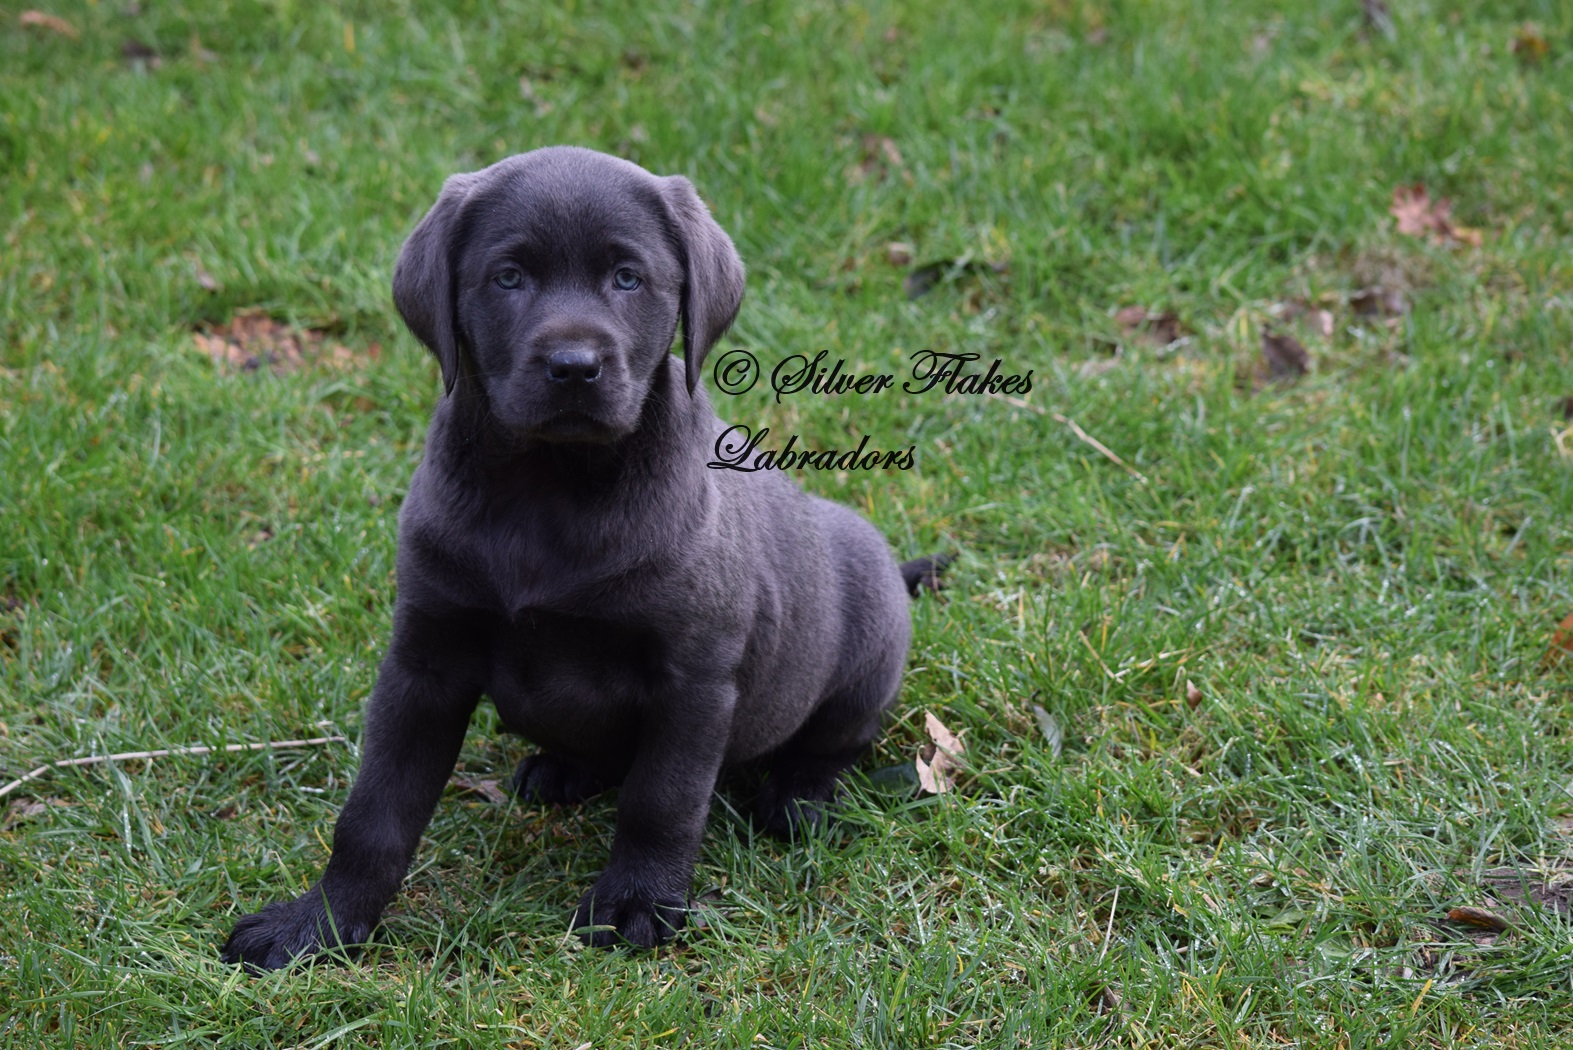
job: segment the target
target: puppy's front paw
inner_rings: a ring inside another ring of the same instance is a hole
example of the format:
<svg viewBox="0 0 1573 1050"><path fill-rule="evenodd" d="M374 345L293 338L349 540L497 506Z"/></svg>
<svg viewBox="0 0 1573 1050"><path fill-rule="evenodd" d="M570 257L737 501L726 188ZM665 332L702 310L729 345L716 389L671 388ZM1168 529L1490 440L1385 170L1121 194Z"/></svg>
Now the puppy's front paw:
<svg viewBox="0 0 1573 1050"><path fill-rule="evenodd" d="M262 911L241 917L221 951L223 962L240 964L253 973L284 968L297 959L315 954L329 947L357 945L369 939L374 923L362 921L335 921L330 918L322 894L315 888L296 900L269 904Z"/></svg>
<svg viewBox="0 0 1573 1050"><path fill-rule="evenodd" d="M686 925L687 907L683 899L656 899L620 884L615 878L603 877L582 899L575 914L573 928L582 941L593 947L611 947L623 944L640 948L652 948L670 939Z"/></svg>
<svg viewBox="0 0 1573 1050"><path fill-rule="evenodd" d="M554 805L567 805L582 802L601 792L609 785L591 769L570 759L544 752L528 756L519 763L510 782L513 792L522 799Z"/></svg>

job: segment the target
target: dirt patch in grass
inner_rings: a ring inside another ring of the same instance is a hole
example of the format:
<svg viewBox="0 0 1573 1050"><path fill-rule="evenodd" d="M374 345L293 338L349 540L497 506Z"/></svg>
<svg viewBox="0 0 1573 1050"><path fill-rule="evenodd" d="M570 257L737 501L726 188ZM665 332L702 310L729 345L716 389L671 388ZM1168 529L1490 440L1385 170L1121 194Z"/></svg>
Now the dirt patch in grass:
<svg viewBox="0 0 1573 1050"><path fill-rule="evenodd" d="M330 333L326 328L297 327L276 319L261 309L247 309L236 313L224 324L200 326L193 334L193 344L225 371L251 372L266 369L278 375L290 374L312 367L324 367L333 370L352 370L380 357L382 346L375 342L360 350L354 350L342 343L330 340Z"/></svg>

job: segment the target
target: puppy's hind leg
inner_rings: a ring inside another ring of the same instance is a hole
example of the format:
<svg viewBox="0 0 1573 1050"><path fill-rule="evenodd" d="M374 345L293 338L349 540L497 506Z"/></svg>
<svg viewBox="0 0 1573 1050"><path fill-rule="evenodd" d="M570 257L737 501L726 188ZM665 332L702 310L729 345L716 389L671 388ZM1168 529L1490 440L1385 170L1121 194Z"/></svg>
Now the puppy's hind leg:
<svg viewBox="0 0 1573 1050"><path fill-rule="evenodd" d="M840 775L860 758L881 731L884 710L895 693L894 687L882 688L877 699L865 689L830 698L791 739L767 759L768 774L756 803L756 817L767 832L778 837L790 839L800 827L816 827L826 820L826 808L836 797Z"/></svg>
<svg viewBox="0 0 1573 1050"><path fill-rule="evenodd" d="M614 781L599 770L561 755L541 752L526 757L519 763L510 781L510 788L520 799L552 805L571 805L585 801L610 787Z"/></svg>

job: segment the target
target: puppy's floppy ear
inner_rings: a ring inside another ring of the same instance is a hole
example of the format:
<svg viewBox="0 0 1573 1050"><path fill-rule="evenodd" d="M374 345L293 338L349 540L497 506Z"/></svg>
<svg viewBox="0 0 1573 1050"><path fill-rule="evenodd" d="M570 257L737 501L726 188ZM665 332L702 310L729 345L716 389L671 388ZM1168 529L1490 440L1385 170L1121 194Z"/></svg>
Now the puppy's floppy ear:
<svg viewBox="0 0 1573 1050"><path fill-rule="evenodd" d="M452 175L446 180L438 199L404 243L393 273L393 295L396 306L412 333L439 359L446 394L454 388L459 366L459 351L455 320L456 303L452 262L453 237L462 206L479 180L478 173Z"/></svg>
<svg viewBox="0 0 1573 1050"><path fill-rule="evenodd" d="M744 290L744 266L731 240L711 216L690 182L682 176L670 176L663 180L663 192L678 235L684 267L684 279L680 305L686 385L691 395L696 387L705 356L732 323L740 306Z"/></svg>

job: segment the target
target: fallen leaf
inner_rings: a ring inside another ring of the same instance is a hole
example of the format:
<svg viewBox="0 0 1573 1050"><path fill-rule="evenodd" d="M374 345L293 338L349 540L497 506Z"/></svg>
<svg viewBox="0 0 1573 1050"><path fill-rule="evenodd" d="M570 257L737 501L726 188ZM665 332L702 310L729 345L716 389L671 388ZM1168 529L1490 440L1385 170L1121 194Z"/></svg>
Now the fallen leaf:
<svg viewBox="0 0 1573 1050"><path fill-rule="evenodd" d="M848 181L855 183L870 180L883 180L894 171L904 170L904 162L897 143L887 136L866 133L860 140L858 161L847 170Z"/></svg>
<svg viewBox="0 0 1573 1050"><path fill-rule="evenodd" d="M1115 1014L1120 1011L1122 999L1118 985L1103 985L1090 997L1089 1002L1096 1014L1100 1015Z"/></svg>
<svg viewBox="0 0 1573 1050"><path fill-rule="evenodd" d="M1294 380L1308 372L1308 355L1302 344L1293 336L1286 333L1276 333L1264 328L1261 338L1261 350L1271 378L1277 380Z"/></svg>
<svg viewBox="0 0 1573 1050"><path fill-rule="evenodd" d="M1499 932L1509 929L1512 925L1508 919L1490 910L1468 906L1453 907L1448 913L1447 918L1451 921L1463 923L1472 926Z"/></svg>
<svg viewBox="0 0 1573 1050"><path fill-rule="evenodd" d="M188 40L188 53L194 62L201 64L210 64L218 61L219 56L214 52L204 47L198 34L193 30Z"/></svg>
<svg viewBox="0 0 1573 1050"><path fill-rule="evenodd" d="M903 283L904 292L909 300L914 300L925 295L935 287L952 267L954 261L944 260L922 265L912 270L905 279Z"/></svg>
<svg viewBox="0 0 1573 1050"><path fill-rule="evenodd" d="M1537 64L1546 58L1549 52L1549 46L1538 27L1532 23L1525 23L1518 31L1510 45L1510 51L1525 65Z"/></svg>
<svg viewBox="0 0 1573 1050"><path fill-rule="evenodd" d="M932 744L928 757L919 757L914 763L922 790L930 794L938 794L950 791L953 786L951 775L960 765L964 747L960 740L946 728L940 720L930 712L925 712L925 725Z"/></svg>
<svg viewBox="0 0 1573 1050"><path fill-rule="evenodd" d="M205 326L193 334L194 343L218 365L238 371L256 371L265 367L279 375L295 372L312 365L324 365L341 370L361 366L365 359L377 360L382 348L377 342L371 344L360 354L339 343L327 341L327 332L314 328L297 329L275 319L260 309L238 311L225 325Z"/></svg>
<svg viewBox="0 0 1573 1050"><path fill-rule="evenodd" d="M1362 10L1366 26L1377 30L1390 40L1396 39L1396 28L1393 22L1385 0L1362 0Z"/></svg>
<svg viewBox="0 0 1573 1050"><path fill-rule="evenodd" d="M1397 221L1397 232L1410 236L1425 237L1438 244L1465 243L1478 248L1483 242L1483 233L1476 228L1454 225L1451 216L1451 202L1446 198L1432 199L1424 185L1416 184L1412 186L1400 186L1394 189L1390 211Z"/></svg>
<svg viewBox="0 0 1573 1050"><path fill-rule="evenodd" d="M19 22L21 26L45 29L74 40L79 39L80 34L73 24L57 16L36 10L27 10L20 13Z"/></svg>
<svg viewBox="0 0 1573 1050"><path fill-rule="evenodd" d="M1450 202L1445 199L1433 201L1423 185L1417 184L1413 186L1399 186L1393 191L1390 212L1396 219L1398 232L1406 235L1423 237L1430 233L1440 233L1445 235L1450 228L1448 218L1451 208Z"/></svg>
<svg viewBox="0 0 1573 1050"><path fill-rule="evenodd" d="M451 778L450 783L459 789L477 794L493 804L506 804L509 800L509 796L503 789L496 778L479 778L456 775Z"/></svg>
<svg viewBox="0 0 1573 1050"><path fill-rule="evenodd" d="M1200 705L1203 698L1203 694L1200 690L1190 679L1186 681L1185 697L1188 707L1193 709Z"/></svg>
<svg viewBox="0 0 1573 1050"><path fill-rule="evenodd" d="M1378 285L1372 285L1352 293L1349 299L1349 306L1360 316L1385 316L1394 317L1402 315L1406 309L1406 303L1402 292L1396 289Z"/></svg>
<svg viewBox="0 0 1573 1050"><path fill-rule="evenodd" d="M51 808L69 806L67 802L62 799L52 797L41 799L18 798L11 802L5 813L3 820L0 820L0 827L8 827L21 822L34 819L44 814Z"/></svg>
<svg viewBox="0 0 1573 1050"><path fill-rule="evenodd" d="M132 38L124 41L120 49L121 56L128 64L156 69L161 65L161 59L157 51L152 47L138 40Z"/></svg>
<svg viewBox="0 0 1573 1050"><path fill-rule="evenodd" d="M1570 614L1560 622L1552 636L1549 648L1542 662L1547 666L1555 665L1566 659L1573 651L1573 614Z"/></svg>
<svg viewBox="0 0 1573 1050"><path fill-rule="evenodd" d="M986 263L965 257L958 259L938 260L915 267L904 280L903 287L908 300L920 299L944 281L958 281L965 277L986 272L1003 273L1008 270L1008 264L1003 262Z"/></svg>
<svg viewBox="0 0 1573 1050"><path fill-rule="evenodd" d="M887 245L885 250L887 262L894 266L903 267L911 264L913 256L913 246L903 242L892 242Z"/></svg>
<svg viewBox="0 0 1573 1050"><path fill-rule="evenodd" d="M1062 731L1055 717L1039 705L1032 705L1031 709L1035 719L1048 744L1052 757L1057 760L1061 757L1063 742Z"/></svg>
<svg viewBox="0 0 1573 1050"><path fill-rule="evenodd" d="M45 802L25 798L13 801L7 811L5 823L10 824L33 818L47 811L48 807Z"/></svg>
<svg viewBox="0 0 1573 1050"><path fill-rule="evenodd" d="M1450 232L1451 237L1457 241L1477 248L1482 246L1484 238L1483 231L1478 228L1459 225L1452 225Z"/></svg>
<svg viewBox="0 0 1573 1050"><path fill-rule="evenodd" d="M1126 306L1115 312L1114 318L1122 336L1129 341L1138 341L1157 348L1167 347L1178 341L1183 333L1182 326L1176 314L1171 311L1151 312L1140 306Z"/></svg>
<svg viewBox="0 0 1573 1050"><path fill-rule="evenodd" d="M898 764L881 768L868 774L868 781L871 788L882 794L910 796L915 788L919 787L920 780L913 762L903 762Z"/></svg>

